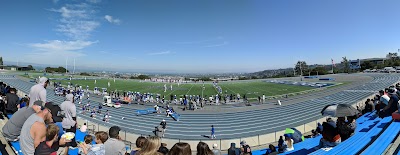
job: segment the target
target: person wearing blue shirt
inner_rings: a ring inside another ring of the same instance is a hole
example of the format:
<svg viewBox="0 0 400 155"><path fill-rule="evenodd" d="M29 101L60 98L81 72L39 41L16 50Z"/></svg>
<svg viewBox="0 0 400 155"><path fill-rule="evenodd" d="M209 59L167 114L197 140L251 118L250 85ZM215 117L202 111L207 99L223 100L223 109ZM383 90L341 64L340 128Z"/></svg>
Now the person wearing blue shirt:
<svg viewBox="0 0 400 155"><path fill-rule="evenodd" d="M211 139L215 139L216 138L215 134L215 130L213 124L211 127Z"/></svg>

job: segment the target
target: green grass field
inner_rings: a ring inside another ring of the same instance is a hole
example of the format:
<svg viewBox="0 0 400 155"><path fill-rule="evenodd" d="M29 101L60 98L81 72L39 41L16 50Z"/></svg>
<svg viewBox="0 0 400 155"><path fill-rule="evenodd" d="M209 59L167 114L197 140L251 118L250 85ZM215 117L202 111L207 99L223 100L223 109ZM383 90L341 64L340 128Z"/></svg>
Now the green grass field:
<svg viewBox="0 0 400 155"><path fill-rule="evenodd" d="M67 80L55 81L60 82L64 85L66 85L70 82L75 85L75 84L82 85L83 89L88 85L90 90L93 90L93 87L106 88L110 91L118 90L119 91L132 91L144 93L148 93L159 94L167 96L171 95L171 94L179 96L182 95L202 95L202 91L203 83L196 83L180 84L180 85L173 83L172 86L173 88L171 92L170 88L171 84L167 82L167 90L168 91L164 92L164 83L145 82L141 82L138 80L118 80L114 83L113 79L98 79L95 85L93 80L79 80L65 81ZM264 95L268 96L272 96L285 94L308 90L313 88L309 87L288 85L280 84L269 83L261 81L239 81L237 82L220 82L219 85L222 89L224 93L231 94L235 94L239 93L243 97L244 93L249 99ZM212 85L212 83L205 83L204 86L205 88L203 92L204 96L216 95L217 91ZM110 82L111 87L108 87L108 82Z"/></svg>

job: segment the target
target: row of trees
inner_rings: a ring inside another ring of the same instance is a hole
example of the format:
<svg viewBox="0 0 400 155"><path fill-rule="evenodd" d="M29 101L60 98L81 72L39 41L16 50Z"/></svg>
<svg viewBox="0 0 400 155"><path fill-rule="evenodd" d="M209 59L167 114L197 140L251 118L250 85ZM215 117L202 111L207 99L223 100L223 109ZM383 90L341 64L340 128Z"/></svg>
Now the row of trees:
<svg viewBox="0 0 400 155"><path fill-rule="evenodd" d="M131 76L130 79L139 79L142 80L149 79L151 78L147 75L141 75L137 76Z"/></svg>
<svg viewBox="0 0 400 155"><path fill-rule="evenodd" d="M69 72L66 68L59 66L61 67L56 68L48 67L45 68L45 72L50 73L64 73Z"/></svg>

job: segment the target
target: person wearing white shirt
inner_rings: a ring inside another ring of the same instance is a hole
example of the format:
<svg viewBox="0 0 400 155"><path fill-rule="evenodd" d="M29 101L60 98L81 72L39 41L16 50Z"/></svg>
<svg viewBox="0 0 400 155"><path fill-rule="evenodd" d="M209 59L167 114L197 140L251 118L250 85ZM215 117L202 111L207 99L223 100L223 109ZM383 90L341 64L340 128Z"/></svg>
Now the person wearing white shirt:
<svg viewBox="0 0 400 155"><path fill-rule="evenodd" d="M42 77L39 79L39 83L31 87L29 95L30 100L29 101L29 107L32 107L34 104L34 102L39 100L44 102L44 103L48 102L46 100L46 92L47 94L46 88L49 83L49 82L48 78L44 77Z"/></svg>

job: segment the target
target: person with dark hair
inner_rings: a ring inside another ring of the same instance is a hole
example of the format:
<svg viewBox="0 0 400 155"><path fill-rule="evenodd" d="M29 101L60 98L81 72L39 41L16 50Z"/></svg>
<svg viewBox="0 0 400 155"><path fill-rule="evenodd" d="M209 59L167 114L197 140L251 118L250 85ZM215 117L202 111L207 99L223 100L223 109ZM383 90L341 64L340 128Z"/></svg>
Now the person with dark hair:
<svg viewBox="0 0 400 155"><path fill-rule="evenodd" d="M278 141L278 149L279 153L283 153L284 151L283 143L284 144L283 136L280 136L279 140Z"/></svg>
<svg viewBox="0 0 400 155"><path fill-rule="evenodd" d="M263 155L277 155L278 153L274 145L270 144L269 145L269 150Z"/></svg>
<svg viewBox="0 0 400 155"><path fill-rule="evenodd" d="M236 145L235 143L231 143L231 145L229 149L228 150L228 155L240 155L240 153L241 153L239 148L236 148L235 144Z"/></svg>
<svg viewBox="0 0 400 155"><path fill-rule="evenodd" d="M331 120L327 121L329 122L325 122L321 125L323 126L322 137L319 144L318 148L334 147L335 146L341 143L341 138L339 133L338 132L337 127L335 122Z"/></svg>
<svg viewBox="0 0 400 155"><path fill-rule="evenodd" d="M109 130L109 139L104 143L105 149L105 154L108 155L121 155L125 153L126 152L125 148L125 144L124 143L119 135L119 133L121 129L117 126L112 126Z"/></svg>
<svg viewBox="0 0 400 155"><path fill-rule="evenodd" d="M130 155L136 155L134 154L138 152L139 151L140 151L144 144L146 140L146 138L141 136L137 138L135 144L136 144L136 148L131 151Z"/></svg>
<svg viewBox="0 0 400 155"><path fill-rule="evenodd" d="M103 131L100 131L95 133L95 140L96 144L92 145L91 148L87 149L86 148L86 144L85 146L82 142L80 145L84 153L84 154L89 155L109 155L107 154L106 154L104 141L105 142L107 141L108 137L107 133ZM119 154L114 154L117 155Z"/></svg>
<svg viewBox="0 0 400 155"><path fill-rule="evenodd" d="M398 110L398 105L397 107L399 100L399 98L395 92L395 90L393 89L389 89L388 91L388 95L390 99L388 103L379 113L379 117L382 117L380 118L391 116L393 112L396 112L394 111Z"/></svg>
<svg viewBox="0 0 400 155"><path fill-rule="evenodd" d="M161 143L161 145L158 151L159 152L163 154L163 155L167 155L169 151L167 147L167 144L165 143Z"/></svg>
<svg viewBox="0 0 400 155"><path fill-rule="evenodd" d="M192 153L190 145L188 143L178 142L180 143L176 143L170 150L167 155L192 155Z"/></svg>
<svg viewBox="0 0 400 155"><path fill-rule="evenodd" d="M367 99L366 103L365 101L365 106L362 114L363 114L374 111L375 109L375 107L373 103L373 99L371 100L372 99Z"/></svg>
<svg viewBox="0 0 400 155"><path fill-rule="evenodd" d="M203 142L199 142L197 146L197 155L214 155L214 153L212 152L207 144Z"/></svg>
<svg viewBox="0 0 400 155"><path fill-rule="evenodd" d="M216 138L215 133L215 129L213 125L211 125L211 139L215 139Z"/></svg>
<svg viewBox="0 0 400 155"><path fill-rule="evenodd" d="M18 111L18 107L17 106L19 102L19 98L16 94L16 89L14 88L10 88L9 93L6 94L6 98L7 102L6 110L8 114L13 114Z"/></svg>

